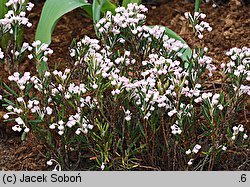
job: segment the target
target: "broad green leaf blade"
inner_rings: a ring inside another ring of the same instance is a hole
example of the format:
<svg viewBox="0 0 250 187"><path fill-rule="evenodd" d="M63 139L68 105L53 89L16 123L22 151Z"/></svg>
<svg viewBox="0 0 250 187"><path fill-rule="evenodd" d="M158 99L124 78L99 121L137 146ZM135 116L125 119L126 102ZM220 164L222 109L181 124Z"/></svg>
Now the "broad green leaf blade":
<svg viewBox="0 0 250 187"><path fill-rule="evenodd" d="M172 30L164 26L160 25L157 26L162 27L166 28L165 29L165 34L169 36L171 38L173 38L180 41L184 44L186 44L186 42L177 34ZM181 51L182 53L181 59L185 62L189 60L190 59L192 55L192 51L190 47L186 48L188 49L184 49ZM152 28L156 26L148 26L148 27Z"/></svg>
<svg viewBox="0 0 250 187"><path fill-rule="evenodd" d="M200 6L201 0L195 0L195 12L200 12Z"/></svg>
<svg viewBox="0 0 250 187"><path fill-rule="evenodd" d="M141 4L141 0L123 0L122 5L124 7L128 7L126 6L130 3L134 3Z"/></svg>
<svg viewBox="0 0 250 187"><path fill-rule="evenodd" d="M91 4L87 5L86 5L82 7L85 12L92 18L93 17L92 6Z"/></svg>
<svg viewBox="0 0 250 187"><path fill-rule="evenodd" d="M35 39L40 41L44 43L50 44L51 42L51 38L53 31L55 28L57 23L62 16L67 13L79 7L87 6L91 5L85 1L87 0L46 0L45 4L44 5L37 29Z"/></svg>

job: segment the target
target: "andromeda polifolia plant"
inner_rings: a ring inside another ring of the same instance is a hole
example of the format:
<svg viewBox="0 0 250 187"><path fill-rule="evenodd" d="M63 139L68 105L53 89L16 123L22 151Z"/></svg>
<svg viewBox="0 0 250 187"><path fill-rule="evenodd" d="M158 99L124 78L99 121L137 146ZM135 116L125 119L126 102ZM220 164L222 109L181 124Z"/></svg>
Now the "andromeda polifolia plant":
<svg viewBox="0 0 250 187"><path fill-rule="evenodd" d="M250 49L245 47L241 49L235 48L228 52L230 59L229 63L222 65L220 73L223 78L219 89L211 89L207 83L213 77L216 67L207 53L208 48L194 49L191 56L185 61L181 58L188 46L180 41L169 37L164 27L157 26L149 27L145 25L147 8L143 5L133 4L128 4L127 8L121 7L115 8L115 15L108 11L95 25L100 39L92 39L86 36L79 41L73 41L70 50L72 61L65 70L48 70L38 71L38 76L28 72L22 73L17 72L9 77L12 86L4 85L9 95L1 95L2 104L8 112L4 116L6 122L14 122L13 130L22 133L23 139L31 133L39 140L43 142L46 148L49 166L55 165L55 170L72 170L77 169L81 166L88 170L212 170L220 161L220 157L237 148L245 151L249 150L249 134L247 124L247 120L237 121L237 115L242 114L247 104L244 100L249 99ZM53 52L46 44L36 41L26 46L29 59L39 65L41 60L45 62L49 60L47 56Z"/></svg>

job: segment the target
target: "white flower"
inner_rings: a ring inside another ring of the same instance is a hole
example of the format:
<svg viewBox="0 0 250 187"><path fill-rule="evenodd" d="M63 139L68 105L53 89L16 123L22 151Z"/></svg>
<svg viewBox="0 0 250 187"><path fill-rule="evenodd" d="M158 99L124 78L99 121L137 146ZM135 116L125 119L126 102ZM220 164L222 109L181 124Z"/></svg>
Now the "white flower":
<svg viewBox="0 0 250 187"><path fill-rule="evenodd" d="M58 123L59 125L63 125L64 123L64 121L60 120Z"/></svg>
<svg viewBox="0 0 250 187"><path fill-rule="evenodd" d="M3 59L4 58L4 54L1 50L1 47L0 50L0 59Z"/></svg>
<svg viewBox="0 0 250 187"><path fill-rule="evenodd" d="M88 129L93 129L94 126L90 124L88 124L87 128L88 126Z"/></svg>
<svg viewBox="0 0 250 187"><path fill-rule="evenodd" d="M51 129L55 129L57 124L54 123L50 125L49 128Z"/></svg>
<svg viewBox="0 0 250 187"><path fill-rule="evenodd" d="M235 126L232 128L234 132L233 131L233 135L237 135L239 132L239 128Z"/></svg>
<svg viewBox="0 0 250 187"><path fill-rule="evenodd" d="M74 132L78 135L82 132L80 131L82 130L78 129Z"/></svg>
<svg viewBox="0 0 250 187"><path fill-rule="evenodd" d="M50 166L54 163L50 160L45 163L48 163L46 164Z"/></svg>
<svg viewBox="0 0 250 187"><path fill-rule="evenodd" d="M105 168L104 162L103 164L102 162L101 169L102 170L106 169Z"/></svg>
<svg viewBox="0 0 250 187"><path fill-rule="evenodd" d="M176 109L173 110L169 112L168 113L169 118L170 117L174 115L176 113L177 113Z"/></svg>
<svg viewBox="0 0 250 187"><path fill-rule="evenodd" d="M241 132L245 131L244 130L243 124L242 126L241 123L238 127L238 130Z"/></svg>
<svg viewBox="0 0 250 187"><path fill-rule="evenodd" d="M245 133L243 136L243 139L247 139L248 137L247 133L246 135Z"/></svg>
<svg viewBox="0 0 250 187"><path fill-rule="evenodd" d="M46 77L48 77L52 74L50 72L46 71L44 75Z"/></svg>
<svg viewBox="0 0 250 187"><path fill-rule="evenodd" d="M198 153L201 148L202 147L198 144L196 144L193 149L192 152L194 153Z"/></svg>
<svg viewBox="0 0 250 187"><path fill-rule="evenodd" d="M126 122L127 121L130 121L131 120L131 116L129 115L125 117Z"/></svg>
<svg viewBox="0 0 250 187"><path fill-rule="evenodd" d="M95 89L99 88L98 87L98 86L99 85L95 84L91 86Z"/></svg>
<svg viewBox="0 0 250 187"><path fill-rule="evenodd" d="M128 109L126 112L125 110L125 119L126 121L130 121L131 119L131 113Z"/></svg>
<svg viewBox="0 0 250 187"><path fill-rule="evenodd" d="M34 47L36 47L39 46L41 43L41 41L38 40L32 43L33 48Z"/></svg>
<svg viewBox="0 0 250 187"><path fill-rule="evenodd" d="M20 132L22 130L20 126L18 125L16 125L12 127L13 132L14 131L16 131Z"/></svg>
<svg viewBox="0 0 250 187"><path fill-rule="evenodd" d="M61 132L62 131L64 130L64 126L63 125L59 125L58 128Z"/></svg>
<svg viewBox="0 0 250 187"><path fill-rule="evenodd" d="M171 126L172 134L176 135L177 134L181 134L182 130L180 128L177 124L175 124Z"/></svg>
<svg viewBox="0 0 250 187"><path fill-rule="evenodd" d="M48 107L46 107L46 111L48 115L51 115L53 111L52 108Z"/></svg>
<svg viewBox="0 0 250 187"><path fill-rule="evenodd" d="M186 19L188 19L190 15L190 12L185 12L184 15Z"/></svg>
<svg viewBox="0 0 250 187"><path fill-rule="evenodd" d="M0 95L0 99L1 101L3 97L1 96L3 95Z"/></svg>
<svg viewBox="0 0 250 187"><path fill-rule="evenodd" d="M226 145L225 147L224 145L222 148L223 151L226 151L227 149Z"/></svg>
<svg viewBox="0 0 250 187"><path fill-rule="evenodd" d="M223 110L224 107L220 104L217 106L219 110Z"/></svg>
<svg viewBox="0 0 250 187"><path fill-rule="evenodd" d="M20 125L24 124L24 122L21 117L19 117L14 120L16 121L18 125Z"/></svg>
<svg viewBox="0 0 250 187"><path fill-rule="evenodd" d="M192 165L193 164L193 160L195 159L190 159L188 163L188 165Z"/></svg>
<svg viewBox="0 0 250 187"><path fill-rule="evenodd" d="M59 136L60 135L63 135L64 131L58 131Z"/></svg>
<svg viewBox="0 0 250 187"><path fill-rule="evenodd" d="M195 103L199 103L202 102L202 98L200 97L199 97L195 99L194 100Z"/></svg>
<svg viewBox="0 0 250 187"><path fill-rule="evenodd" d="M188 155L191 154L191 150L189 149L184 153Z"/></svg>
<svg viewBox="0 0 250 187"><path fill-rule="evenodd" d="M4 119L8 119L9 117L9 115L8 114L4 114L3 117Z"/></svg>
<svg viewBox="0 0 250 187"><path fill-rule="evenodd" d="M26 127L24 130L24 132L28 133L30 130L30 129Z"/></svg>
<svg viewBox="0 0 250 187"><path fill-rule="evenodd" d="M17 100L19 102L23 102L24 101L22 97L18 97Z"/></svg>

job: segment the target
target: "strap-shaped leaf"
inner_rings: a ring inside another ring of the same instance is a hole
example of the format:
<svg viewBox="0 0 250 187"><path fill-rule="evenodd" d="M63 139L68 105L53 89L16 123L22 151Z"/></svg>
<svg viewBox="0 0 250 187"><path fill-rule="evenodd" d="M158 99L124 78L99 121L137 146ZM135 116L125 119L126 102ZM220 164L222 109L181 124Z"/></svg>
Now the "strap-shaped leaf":
<svg viewBox="0 0 250 187"><path fill-rule="evenodd" d="M51 37L57 23L62 16L67 13L79 7L87 6L91 5L85 1L87 0L46 0L45 4L44 5L37 29L36 34L36 40L39 40L44 43L50 44L51 42Z"/></svg>

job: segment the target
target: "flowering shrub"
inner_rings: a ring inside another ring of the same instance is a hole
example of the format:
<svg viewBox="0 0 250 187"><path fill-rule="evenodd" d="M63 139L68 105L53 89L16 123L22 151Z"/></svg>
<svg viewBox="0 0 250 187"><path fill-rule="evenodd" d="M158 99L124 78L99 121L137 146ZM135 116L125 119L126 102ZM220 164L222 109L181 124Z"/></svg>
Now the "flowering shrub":
<svg viewBox="0 0 250 187"><path fill-rule="evenodd" d="M244 113L245 101L249 96L250 56L250 48L232 49L227 53L231 59L227 65L222 64L222 83L218 89L211 89L206 82L212 77L216 67L207 53L207 48L193 50L192 56L186 63L180 58L187 45L166 35L164 27L145 27L145 13L147 9L144 5L128 4L127 8L118 7L114 16L109 12L96 24L101 40L93 39L86 36L81 40L73 43L70 52L73 63L70 69L50 71L45 65L48 60L48 55L54 52L45 44L41 44L38 40L31 44L24 44L21 51L28 51L28 58L37 64L38 76L28 72L22 73L16 72L8 78L16 87L5 85L11 96L1 96L7 111L4 117L6 122L14 121L13 130L23 133L23 140L30 131L44 143L49 153L48 165L56 164L55 170L65 170L77 168L81 160L88 162L87 169L115 170L130 170L136 168L178 170L192 170L205 169L212 170L217 163L219 156L236 147L249 150L249 136L246 125L236 120L239 113Z"/></svg>

